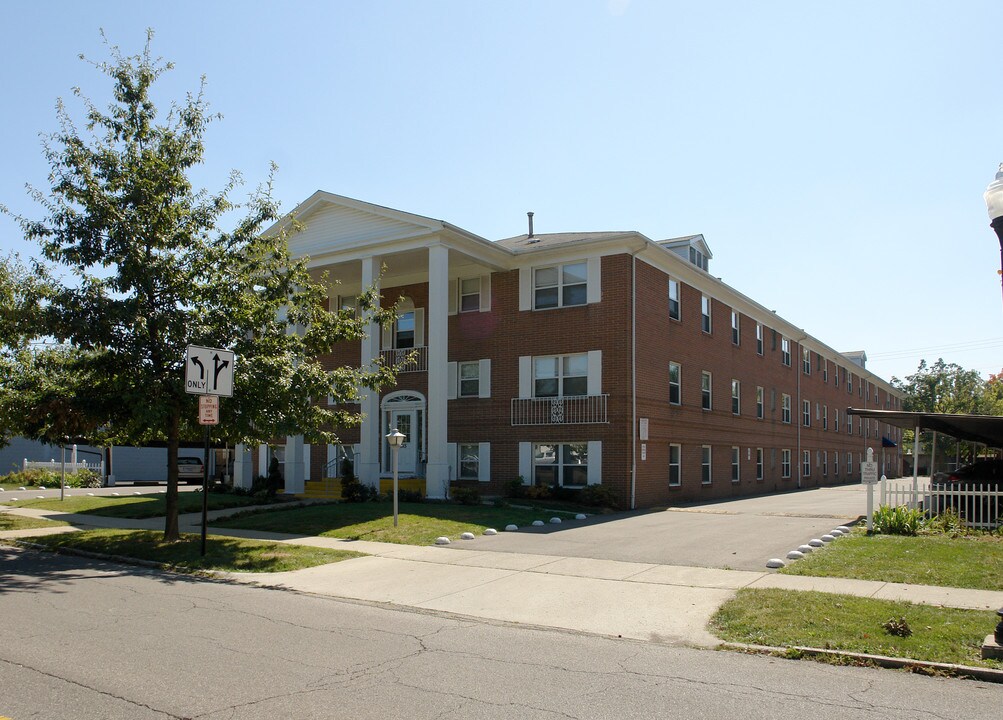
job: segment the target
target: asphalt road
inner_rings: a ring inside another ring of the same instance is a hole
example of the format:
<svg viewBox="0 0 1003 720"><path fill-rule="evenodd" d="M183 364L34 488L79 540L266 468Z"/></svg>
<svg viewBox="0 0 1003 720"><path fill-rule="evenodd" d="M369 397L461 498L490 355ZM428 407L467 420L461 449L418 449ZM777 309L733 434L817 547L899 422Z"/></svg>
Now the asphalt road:
<svg viewBox="0 0 1003 720"><path fill-rule="evenodd" d="M983 682L929 678L896 671L842 667L538 629L349 602L283 591L214 582L82 559L0 547L0 717L22 718L137 720L175 718L243 720L263 718L443 719L500 718L653 718L657 717L827 720L951 718L998 720L1003 702L1003 688Z"/></svg>
<svg viewBox="0 0 1003 720"><path fill-rule="evenodd" d="M769 558L784 558L787 552L841 525L855 521L866 514L866 490L860 484L814 489L689 505L657 511L597 516L567 524L528 528L463 542L462 549L605 559L635 562L761 571Z"/></svg>

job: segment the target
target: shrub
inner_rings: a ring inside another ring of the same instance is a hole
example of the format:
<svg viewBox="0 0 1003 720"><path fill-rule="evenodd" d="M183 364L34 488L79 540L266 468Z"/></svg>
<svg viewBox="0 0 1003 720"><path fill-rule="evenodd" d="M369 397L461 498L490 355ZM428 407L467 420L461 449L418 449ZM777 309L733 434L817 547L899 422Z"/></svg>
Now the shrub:
<svg viewBox="0 0 1003 720"><path fill-rule="evenodd" d="M956 535L964 532L964 527L960 517L954 508L948 507L942 512L928 519L924 525L927 530L938 533L942 533L950 535Z"/></svg>
<svg viewBox="0 0 1003 720"><path fill-rule="evenodd" d="M59 470L53 470L36 468L27 470L12 472L2 478L5 483L28 487L35 486L60 487L62 474ZM67 472L65 478L65 487L80 488L100 487L102 483L101 477L97 472L86 469L82 469L75 472Z"/></svg>
<svg viewBox="0 0 1003 720"><path fill-rule="evenodd" d="M899 535L916 535L919 529L923 526L924 514L920 509L911 509L904 506L893 507L887 506L881 506L873 513L873 528L875 533Z"/></svg>
<svg viewBox="0 0 1003 720"><path fill-rule="evenodd" d="M481 503L481 496L480 491L475 488L457 487L451 490L452 499L456 502L465 505L477 505Z"/></svg>
<svg viewBox="0 0 1003 720"><path fill-rule="evenodd" d="M551 496L551 487L544 485L524 486L524 494L522 497L533 499L549 499Z"/></svg>
<svg viewBox="0 0 1003 720"><path fill-rule="evenodd" d="M95 471L87 469L82 469L70 474L66 474L66 484L68 487L81 488L94 488L101 487L102 483L101 476Z"/></svg>
<svg viewBox="0 0 1003 720"><path fill-rule="evenodd" d="M419 503L424 502L425 498L421 490L398 490L398 498L399 502Z"/></svg>
<svg viewBox="0 0 1003 720"><path fill-rule="evenodd" d="M379 499L379 490L363 484L351 473L341 478L341 497L343 501L356 503L361 502L366 502Z"/></svg>
<svg viewBox="0 0 1003 720"><path fill-rule="evenodd" d="M527 488L524 484L524 480L522 476L519 477L508 482L505 486L505 493L507 497L514 498L522 498L526 497Z"/></svg>
<svg viewBox="0 0 1003 720"><path fill-rule="evenodd" d="M585 505L593 507L604 507L613 508L617 507L617 499L613 490L610 486L606 485L597 484L595 485L588 485L579 491L578 502Z"/></svg>

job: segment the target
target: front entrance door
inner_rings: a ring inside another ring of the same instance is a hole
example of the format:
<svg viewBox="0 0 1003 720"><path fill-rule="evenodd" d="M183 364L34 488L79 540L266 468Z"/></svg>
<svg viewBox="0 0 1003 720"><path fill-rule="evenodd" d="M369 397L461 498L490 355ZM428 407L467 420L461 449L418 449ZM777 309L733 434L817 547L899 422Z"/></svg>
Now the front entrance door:
<svg viewBox="0 0 1003 720"><path fill-rule="evenodd" d="M398 464L398 470L400 474L414 474L417 467L417 452L418 444L415 440L416 419L417 411L413 410L391 410L391 431L395 426L406 438L399 451Z"/></svg>

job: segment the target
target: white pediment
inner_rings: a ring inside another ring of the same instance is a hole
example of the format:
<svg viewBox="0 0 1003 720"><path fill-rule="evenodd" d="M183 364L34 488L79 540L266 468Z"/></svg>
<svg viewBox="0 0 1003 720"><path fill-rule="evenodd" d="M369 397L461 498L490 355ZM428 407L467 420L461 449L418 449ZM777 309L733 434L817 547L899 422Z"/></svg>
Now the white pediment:
<svg viewBox="0 0 1003 720"><path fill-rule="evenodd" d="M294 214L304 228L289 237L290 249L294 257L318 257L345 251L352 251L436 232L443 227L440 221L397 211L326 193L317 193L294 210Z"/></svg>

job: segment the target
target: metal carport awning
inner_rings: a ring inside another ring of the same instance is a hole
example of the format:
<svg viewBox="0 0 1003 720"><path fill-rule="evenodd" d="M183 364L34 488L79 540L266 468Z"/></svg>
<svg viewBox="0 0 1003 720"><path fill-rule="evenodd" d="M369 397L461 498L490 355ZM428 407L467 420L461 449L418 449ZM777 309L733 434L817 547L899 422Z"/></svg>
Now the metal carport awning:
<svg viewBox="0 0 1003 720"><path fill-rule="evenodd" d="M999 416L894 411L847 408L848 414L866 418L871 418L906 429L921 428L941 432L959 439L975 441L997 448L1003 447L1003 417Z"/></svg>

